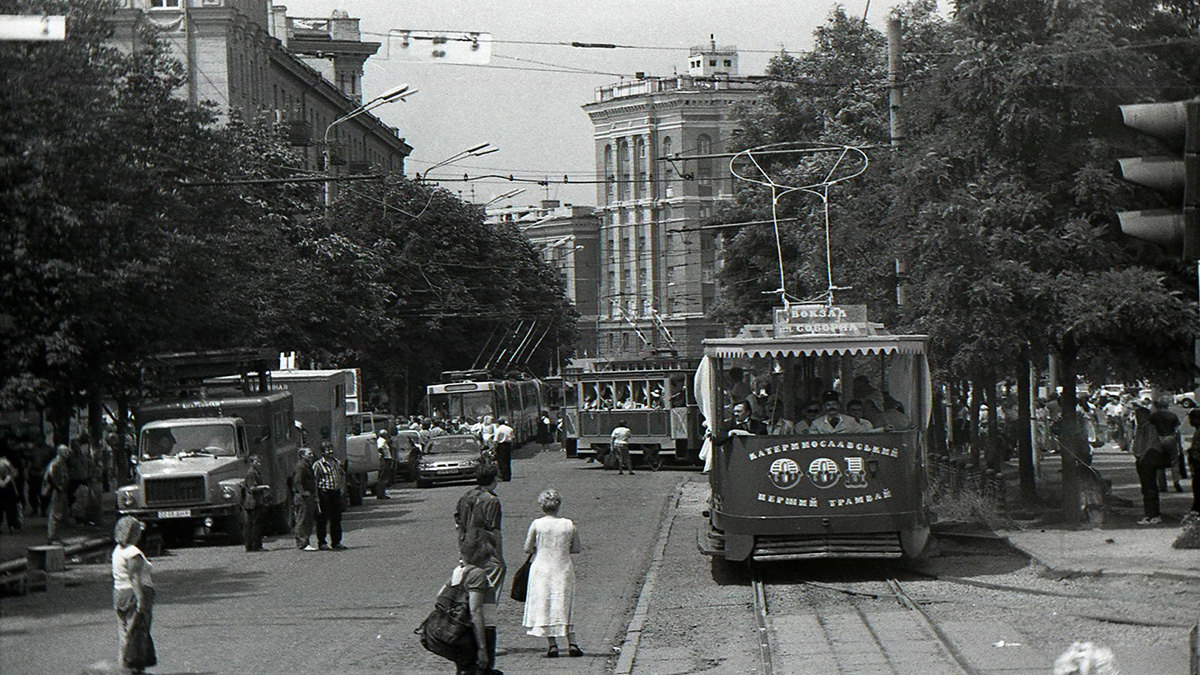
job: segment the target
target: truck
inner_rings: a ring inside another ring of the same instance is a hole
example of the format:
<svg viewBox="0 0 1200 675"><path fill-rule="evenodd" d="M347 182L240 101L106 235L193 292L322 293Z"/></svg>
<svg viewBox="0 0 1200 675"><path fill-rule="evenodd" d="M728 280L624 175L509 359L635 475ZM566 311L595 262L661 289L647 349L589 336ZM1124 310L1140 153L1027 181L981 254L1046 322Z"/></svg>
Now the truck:
<svg viewBox="0 0 1200 675"><path fill-rule="evenodd" d="M173 354L157 357L158 375L168 383L162 389L174 392L173 397L151 400L135 408L137 446L133 455L135 483L117 489L117 510L122 515L132 515L154 527L168 543L187 543L198 533L225 533L236 543L243 539L241 512L242 488L252 455L259 457L262 483L270 488L258 494L265 502L268 530L287 531L291 526L291 477L298 458L299 433L295 424L293 394L269 389L269 356L254 350L230 350L221 352ZM206 391L201 384L206 377L237 371L243 387L234 390Z"/></svg>
<svg viewBox="0 0 1200 675"><path fill-rule="evenodd" d="M372 476L377 475L380 465L374 433L351 429L349 416L357 412L358 369L345 368L341 369L282 370L271 373L271 388L290 391L295 399L296 417L303 427L307 444L319 453L321 442L328 441L333 444L335 456L342 463L347 475L347 490L351 506L360 506Z"/></svg>

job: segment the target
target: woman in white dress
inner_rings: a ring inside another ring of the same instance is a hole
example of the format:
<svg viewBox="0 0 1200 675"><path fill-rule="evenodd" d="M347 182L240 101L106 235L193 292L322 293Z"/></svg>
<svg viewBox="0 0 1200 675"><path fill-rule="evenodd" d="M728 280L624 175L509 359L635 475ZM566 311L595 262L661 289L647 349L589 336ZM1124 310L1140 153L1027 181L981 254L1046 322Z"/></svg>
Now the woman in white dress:
<svg viewBox="0 0 1200 675"><path fill-rule="evenodd" d="M559 657L557 638L564 637L568 640L568 656L577 657L584 655L576 643L572 615L575 586L575 574L571 555L580 551L579 537L573 521L558 515L562 499L556 490L548 489L539 494L538 503L546 515L533 521L528 530L524 550L533 555L529 574L523 621L529 635L544 637L548 640L547 658Z"/></svg>

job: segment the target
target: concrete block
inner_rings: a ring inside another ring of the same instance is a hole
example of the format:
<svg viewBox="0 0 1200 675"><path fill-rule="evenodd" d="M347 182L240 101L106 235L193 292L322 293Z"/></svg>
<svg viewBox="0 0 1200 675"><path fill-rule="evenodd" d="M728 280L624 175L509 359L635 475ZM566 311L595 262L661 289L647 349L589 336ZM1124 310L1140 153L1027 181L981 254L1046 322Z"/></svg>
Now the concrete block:
<svg viewBox="0 0 1200 675"><path fill-rule="evenodd" d="M46 545L44 546L35 546L27 548L27 569L48 572L61 571L65 569L65 548L60 545Z"/></svg>

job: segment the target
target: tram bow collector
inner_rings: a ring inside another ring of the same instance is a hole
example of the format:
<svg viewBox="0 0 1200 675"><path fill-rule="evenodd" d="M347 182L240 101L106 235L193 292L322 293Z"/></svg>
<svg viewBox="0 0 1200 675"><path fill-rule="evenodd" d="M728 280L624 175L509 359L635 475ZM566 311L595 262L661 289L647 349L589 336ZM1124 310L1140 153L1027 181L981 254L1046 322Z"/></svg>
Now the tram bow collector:
<svg viewBox="0 0 1200 675"><path fill-rule="evenodd" d="M703 553L730 561L826 558L895 558L919 555L928 540L930 519L927 501L926 458L932 391L927 355L927 335L891 335L879 324L868 323L864 306L795 305L776 312L775 324L745 326L737 337L705 340L705 358L696 374L696 390L702 414L713 432L703 451L712 491L707 520L698 531L698 543ZM731 404L748 398L773 432L753 434L737 429L729 411ZM846 404L853 402L860 417L848 414Z"/></svg>

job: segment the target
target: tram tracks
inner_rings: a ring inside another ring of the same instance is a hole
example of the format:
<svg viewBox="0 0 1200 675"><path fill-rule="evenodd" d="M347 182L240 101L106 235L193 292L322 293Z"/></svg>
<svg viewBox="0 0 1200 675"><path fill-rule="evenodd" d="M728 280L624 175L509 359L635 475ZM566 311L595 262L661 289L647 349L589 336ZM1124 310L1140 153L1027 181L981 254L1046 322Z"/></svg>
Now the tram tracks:
<svg viewBox="0 0 1200 675"><path fill-rule="evenodd" d="M752 563L749 567L755 618L759 640L760 672L767 675L777 672L796 672L799 665L809 672L866 673L892 672L898 674L910 672L972 674L976 672L943 628L915 601L897 578L857 580L842 586L806 581L772 584L761 567Z"/></svg>

